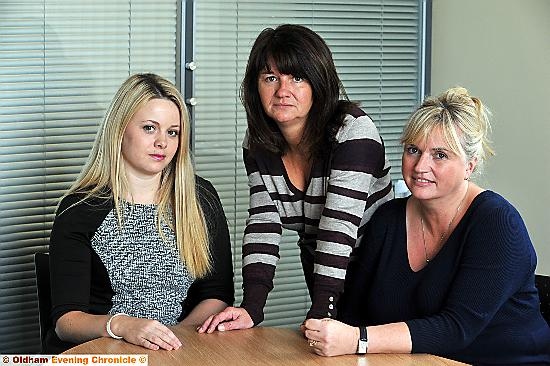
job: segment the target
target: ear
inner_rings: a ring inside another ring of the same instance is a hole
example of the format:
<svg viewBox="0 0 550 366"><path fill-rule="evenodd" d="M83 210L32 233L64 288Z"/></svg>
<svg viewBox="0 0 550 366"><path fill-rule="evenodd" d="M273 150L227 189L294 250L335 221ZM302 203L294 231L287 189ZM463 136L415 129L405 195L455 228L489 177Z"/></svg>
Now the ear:
<svg viewBox="0 0 550 366"><path fill-rule="evenodd" d="M464 180L469 180L471 175L473 172L477 164L478 159L476 157L472 159L467 163L466 168Z"/></svg>

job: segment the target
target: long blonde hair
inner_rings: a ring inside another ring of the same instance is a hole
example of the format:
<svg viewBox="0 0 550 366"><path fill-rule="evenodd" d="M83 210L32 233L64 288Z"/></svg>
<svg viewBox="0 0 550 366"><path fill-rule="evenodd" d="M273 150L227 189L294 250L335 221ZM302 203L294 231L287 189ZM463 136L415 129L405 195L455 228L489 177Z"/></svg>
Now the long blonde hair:
<svg viewBox="0 0 550 366"><path fill-rule="evenodd" d="M136 74L129 77L121 86L112 100L97 134L88 160L77 179L64 196L75 193L84 195L80 202L92 197L104 198L113 200L118 221L122 226L123 218L121 203L128 190L128 185L123 166L121 147L124 132L129 122L137 111L152 99L164 99L172 101L179 108L181 131L179 138L179 146L175 156L162 174L159 190L158 217L157 227L160 235L164 238L161 228L162 221L174 230L180 255L191 275L197 278L205 276L211 270L211 261L206 221L198 199L195 184L195 175L189 148L190 128L188 113L183 98L175 86L169 81L155 74Z"/></svg>

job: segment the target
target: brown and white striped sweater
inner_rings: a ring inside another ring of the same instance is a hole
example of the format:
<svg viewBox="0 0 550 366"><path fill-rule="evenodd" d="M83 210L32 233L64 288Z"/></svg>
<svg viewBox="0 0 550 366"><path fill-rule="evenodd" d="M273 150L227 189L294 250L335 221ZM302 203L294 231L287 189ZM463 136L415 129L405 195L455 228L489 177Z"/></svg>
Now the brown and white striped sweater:
<svg viewBox="0 0 550 366"><path fill-rule="evenodd" d="M292 185L279 155L265 151L249 152L246 136L243 144L244 160L248 176L250 192L250 206L243 242L243 281L244 297L241 306L247 310L256 325L263 320L263 311L268 293L272 290L275 267L279 258L279 245L283 228L298 232L302 263L312 302L307 318L336 317L336 304L342 290L351 251L361 240L363 227L377 207L393 197L389 162L386 156L382 140L372 120L358 108L346 116L343 125L336 134L336 144L326 147L333 149L327 158L314 160L308 184L305 193Z"/></svg>

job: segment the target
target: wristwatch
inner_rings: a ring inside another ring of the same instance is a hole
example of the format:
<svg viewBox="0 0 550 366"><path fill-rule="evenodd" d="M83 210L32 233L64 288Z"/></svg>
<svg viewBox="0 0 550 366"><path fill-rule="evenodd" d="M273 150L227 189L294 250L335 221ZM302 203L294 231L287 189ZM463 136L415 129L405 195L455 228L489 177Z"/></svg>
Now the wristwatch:
<svg viewBox="0 0 550 366"><path fill-rule="evenodd" d="M368 345L367 330L365 326L360 326L359 328L360 334L358 342L357 353L358 354L366 354L368 349Z"/></svg>

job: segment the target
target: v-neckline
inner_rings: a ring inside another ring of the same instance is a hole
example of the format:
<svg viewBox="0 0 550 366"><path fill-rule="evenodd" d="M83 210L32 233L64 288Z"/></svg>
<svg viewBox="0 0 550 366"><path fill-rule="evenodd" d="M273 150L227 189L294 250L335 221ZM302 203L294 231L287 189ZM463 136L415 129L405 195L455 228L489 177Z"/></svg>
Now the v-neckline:
<svg viewBox="0 0 550 366"><path fill-rule="evenodd" d="M303 191L296 187L290 178L283 160L283 156L279 154L278 158L278 162L280 165L285 181L291 192L299 196L300 197L304 196L307 192L311 183L313 167L317 159L313 159L310 169L310 173L304 185L304 189Z"/></svg>

